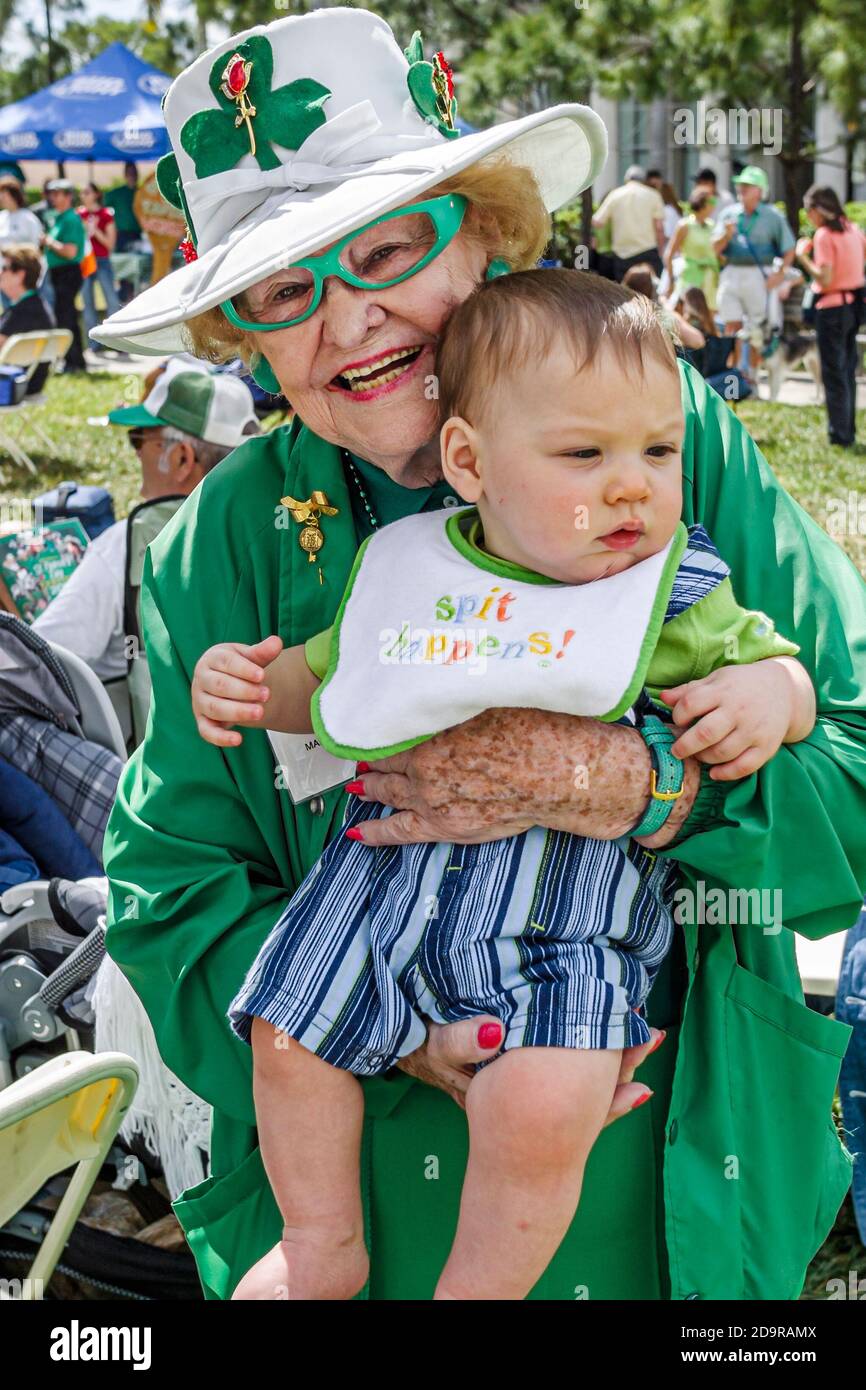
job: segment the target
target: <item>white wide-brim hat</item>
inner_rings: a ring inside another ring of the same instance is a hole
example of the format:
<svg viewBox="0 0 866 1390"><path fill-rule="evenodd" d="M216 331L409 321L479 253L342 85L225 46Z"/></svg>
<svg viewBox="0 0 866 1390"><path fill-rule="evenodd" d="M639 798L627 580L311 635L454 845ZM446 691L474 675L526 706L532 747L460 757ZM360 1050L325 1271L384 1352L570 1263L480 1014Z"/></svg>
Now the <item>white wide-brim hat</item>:
<svg viewBox="0 0 866 1390"><path fill-rule="evenodd" d="M162 194L184 210L198 257L158 282L95 328L90 336L109 347L160 354L184 349L183 323L377 217L419 197L442 180L490 156L505 157L533 172L549 211L568 203L595 180L607 156L607 135L601 119L584 104L562 104L473 134L456 134L450 72L440 53L425 62L418 33L402 51L385 21L364 9L330 8L287 18L234 35L207 52L175 79L164 100L164 114L174 153L161 160L157 173Z"/></svg>

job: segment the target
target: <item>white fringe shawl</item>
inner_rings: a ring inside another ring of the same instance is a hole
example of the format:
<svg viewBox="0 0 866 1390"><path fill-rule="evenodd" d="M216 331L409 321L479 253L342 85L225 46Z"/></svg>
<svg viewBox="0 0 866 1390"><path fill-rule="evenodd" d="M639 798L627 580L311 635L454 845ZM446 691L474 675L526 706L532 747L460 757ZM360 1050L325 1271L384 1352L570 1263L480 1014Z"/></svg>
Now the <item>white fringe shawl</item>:
<svg viewBox="0 0 866 1390"><path fill-rule="evenodd" d="M95 1015L95 1050L124 1052L137 1063L140 1074L138 1089L121 1125L120 1133L127 1142L140 1134L149 1152L159 1159L172 1200L207 1177L209 1164L211 1107L183 1084L165 1065L160 1056L150 1021L135 991L114 961L107 954L93 979L92 1005Z"/></svg>

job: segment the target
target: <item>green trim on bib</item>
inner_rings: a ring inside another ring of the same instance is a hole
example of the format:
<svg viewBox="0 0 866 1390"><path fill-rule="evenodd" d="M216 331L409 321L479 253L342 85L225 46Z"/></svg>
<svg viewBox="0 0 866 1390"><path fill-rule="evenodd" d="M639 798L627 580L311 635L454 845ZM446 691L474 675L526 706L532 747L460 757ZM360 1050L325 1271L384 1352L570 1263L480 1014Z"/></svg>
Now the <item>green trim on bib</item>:
<svg viewBox="0 0 866 1390"><path fill-rule="evenodd" d="M445 526L446 536L463 557L477 567L500 577L527 583L563 587L560 581L541 575L518 564L492 555L480 548L476 538L481 524L476 507L450 513ZM469 537L465 536L460 527L460 521L468 516L474 517Z"/></svg>
<svg viewBox="0 0 866 1390"><path fill-rule="evenodd" d="M602 722L614 722L622 717L633 704L643 687L652 657L660 637L669 600L677 570L688 542L688 529L681 520L677 526L657 589L652 611L633 676L626 691L613 711L599 717Z"/></svg>

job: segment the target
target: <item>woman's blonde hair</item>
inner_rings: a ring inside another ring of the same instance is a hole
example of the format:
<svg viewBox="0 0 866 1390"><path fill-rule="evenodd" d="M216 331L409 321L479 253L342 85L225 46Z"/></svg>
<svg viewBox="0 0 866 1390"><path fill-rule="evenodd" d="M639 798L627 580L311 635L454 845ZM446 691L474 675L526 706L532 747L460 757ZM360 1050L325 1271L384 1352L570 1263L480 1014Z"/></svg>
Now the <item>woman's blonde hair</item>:
<svg viewBox="0 0 866 1390"><path fill-rule="evenodd" d="M460 234L478 244L491 259L502 257L516 271L533 267L551 238L550 218L536 180L531 171L502 158L471 166L446 178L422 196L428 198L456 192L466 197L470 203ZM214 362L222 362L239 357L248 362L254 349L249 334L229 323L217 305L188 321L183 327L191 352L200 358Z"/></svg>

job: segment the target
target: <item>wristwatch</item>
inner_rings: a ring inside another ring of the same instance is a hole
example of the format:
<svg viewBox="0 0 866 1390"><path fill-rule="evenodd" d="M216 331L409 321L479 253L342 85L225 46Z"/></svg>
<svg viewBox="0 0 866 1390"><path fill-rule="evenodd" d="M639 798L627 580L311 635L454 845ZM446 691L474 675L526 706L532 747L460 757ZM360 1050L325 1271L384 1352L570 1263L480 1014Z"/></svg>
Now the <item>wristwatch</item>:
<svg viewBox="0 0 866 1390"><path fill-rule="evenodd" d="M660 830L665 823L675 803L682 794L684 779L683 761L670 753L671 746L677 736L671 726L653 714L647 714L637 726L649 750L652 762L650 786L651 790L650 802L641 820L629 833L633 837L649 836Z"/></svg>

